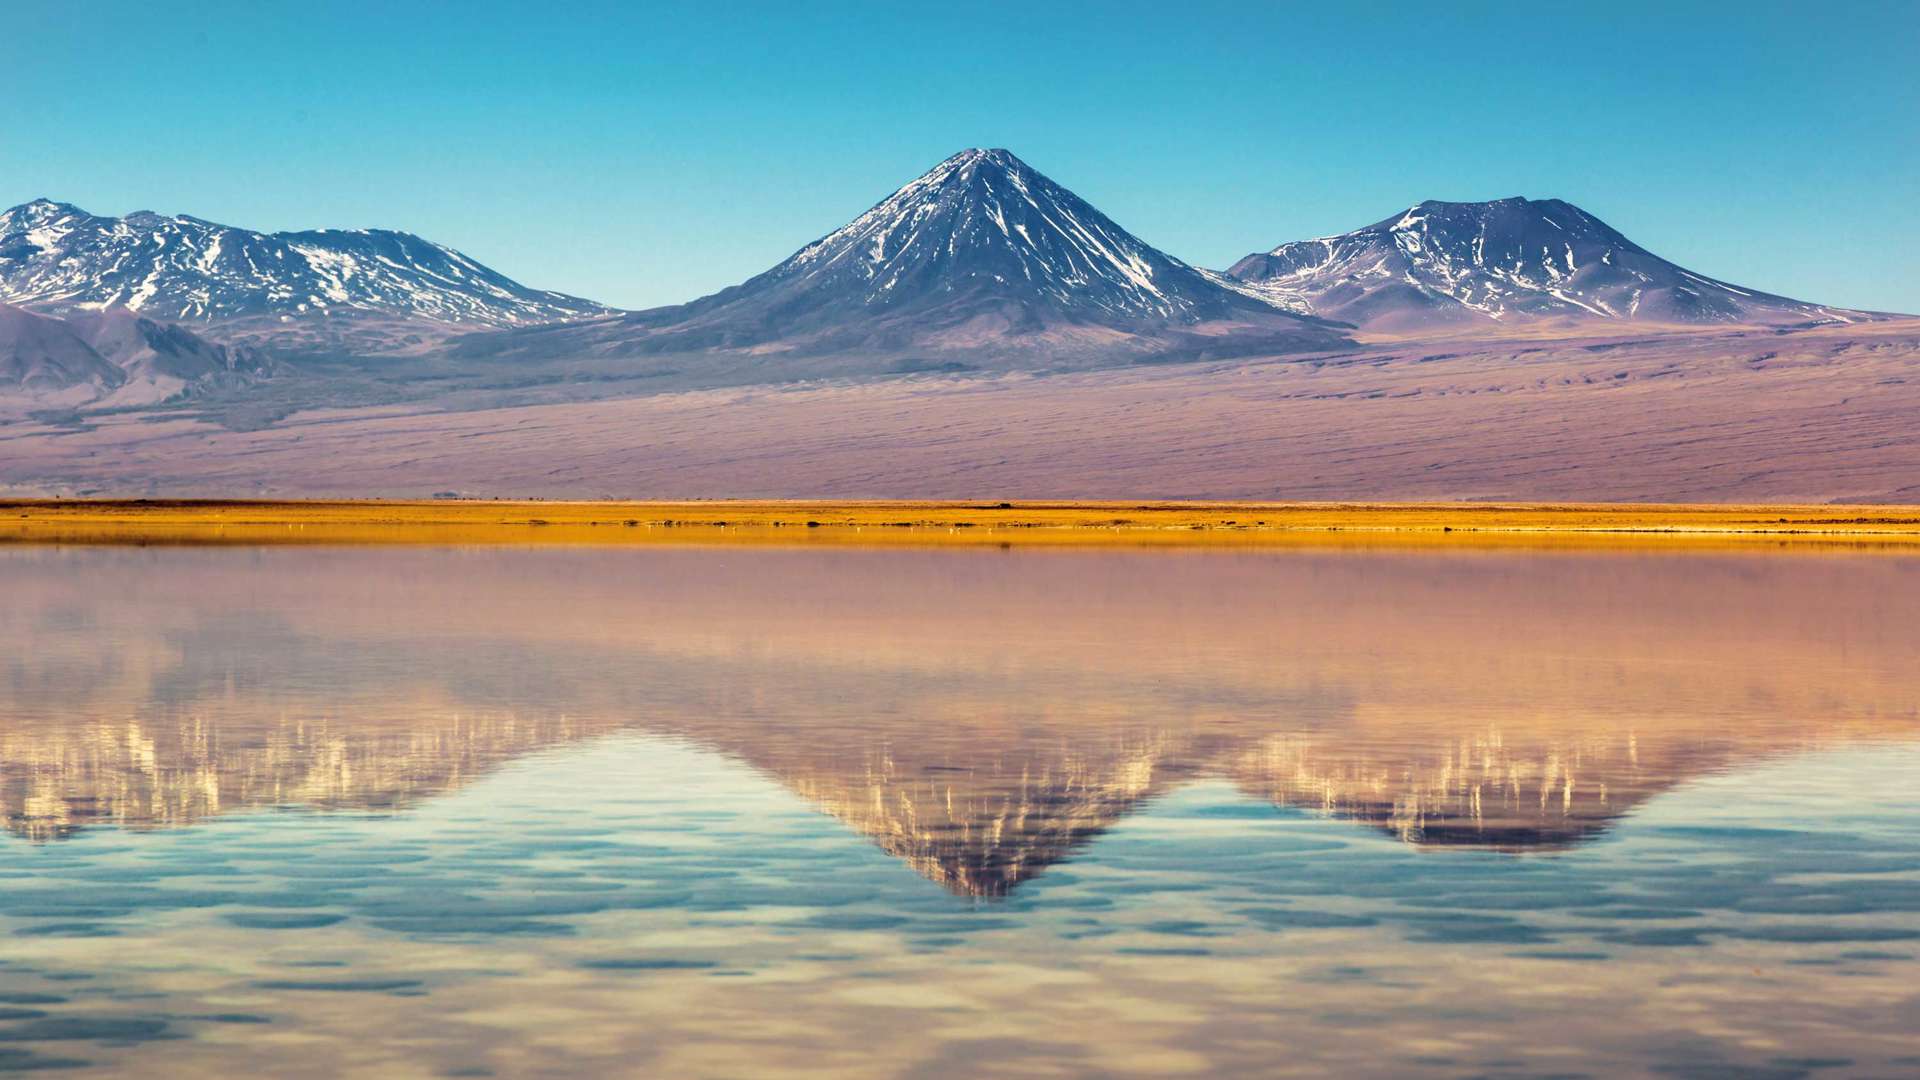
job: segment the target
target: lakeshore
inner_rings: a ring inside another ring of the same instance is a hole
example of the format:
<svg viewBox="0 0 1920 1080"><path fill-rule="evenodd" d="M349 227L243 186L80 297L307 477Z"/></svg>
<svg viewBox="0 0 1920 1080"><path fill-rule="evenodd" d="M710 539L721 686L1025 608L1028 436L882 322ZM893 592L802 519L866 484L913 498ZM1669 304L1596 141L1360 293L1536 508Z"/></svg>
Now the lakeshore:
<svg viewBox="0 0 1920 1080"><path fill-rule="evenodd" d="M1729 544L1920 545L1920 506L1535 503L1374 503L975 501L708 501L583 502L426 500L420 501L17 500L0 502L0 543L197 544L512 544L1099 545L1152 546L1380 544Z"/></svg>

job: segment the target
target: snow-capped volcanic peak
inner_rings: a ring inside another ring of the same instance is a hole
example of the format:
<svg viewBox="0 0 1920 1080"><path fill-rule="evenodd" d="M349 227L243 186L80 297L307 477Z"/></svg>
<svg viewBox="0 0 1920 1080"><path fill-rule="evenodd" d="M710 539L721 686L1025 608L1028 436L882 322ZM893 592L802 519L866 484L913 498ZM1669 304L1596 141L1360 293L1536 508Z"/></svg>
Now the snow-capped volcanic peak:
<svg viewBox="0 0 1920 1080"><path fill-rule="evenodd" d="M258 233L182 215L169 217L144 211L117 218L95 216L70 205L42 199L0 213L0 300L58 313L122 307L159 319L204 321L266 315L367 314L420 319L457 326L509 327L606 314L603 306L566 295L527 288L453 250L405 233L372 230Z"/></svg>
<svg viewBox="0 0 1920 1080"><path fill-rule="evenodd" d="M1332 324L1279 310L1234 282L1166 255L1132 235L1082 199L1002 149L967 149L942 161L851 221L743 283L688 303L567 327L470 335L456 347L463 358L731 354L749 357L756 378L776 368L798 379L857 373L993 367L1053 369L1181 358L1283 354L1341 347L1350 343ZM685 365L667 365L676 378Z"/></svg>
<svg viewBox="0 0 1920 1080"><path fill-rule="evenodd" d="M1862 314L1745 289L1700 275L1653 255L1586 211L1558 199L1532 200L1517 197L1485 202L1422 202L1390 218L1347 234L1294 242L1243 259L1226 272L1256 294L1286 308L1373 326L1414 326L1441 322L1512 321L1548 317L1694 323L1773 323L1855 320Z"/></svg>
<svg viewBox="0 0 1920 1080"><path fill-rule="evenodd" d="M1218 289L1201 272L1143 243L1084 201L1003 149L973 149L952 155L844 227L809 245L747 286L796 285L852 291L863 304L884 307L923 297L926 291L1004 293L1066 310L1189 321L1218 313Z"/></svg>

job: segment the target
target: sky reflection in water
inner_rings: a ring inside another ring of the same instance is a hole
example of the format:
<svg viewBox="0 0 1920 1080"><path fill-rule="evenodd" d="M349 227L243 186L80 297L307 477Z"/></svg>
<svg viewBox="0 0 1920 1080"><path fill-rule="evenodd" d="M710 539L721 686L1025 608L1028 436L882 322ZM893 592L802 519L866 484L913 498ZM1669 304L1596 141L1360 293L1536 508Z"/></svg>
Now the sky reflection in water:
<svg viewBox="0 0 1920 1080"><path fill-rule="evenodd" d="M1166 1073L1405 1075L1842 1075L1920 1072L1920 627L1920 560L1886 555L423 549L232 550L0 550L0 940L0 1067L303 1075L773 1074Z"/></svg>

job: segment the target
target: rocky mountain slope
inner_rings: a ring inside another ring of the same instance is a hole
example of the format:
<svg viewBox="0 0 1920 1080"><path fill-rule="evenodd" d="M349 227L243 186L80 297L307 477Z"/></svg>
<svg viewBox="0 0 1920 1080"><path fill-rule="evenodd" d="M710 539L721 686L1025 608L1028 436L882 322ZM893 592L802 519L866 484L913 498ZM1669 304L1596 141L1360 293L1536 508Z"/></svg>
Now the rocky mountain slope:
<svg viewBox="0 0 1920 1080"><path fill-rule="evenodd" d="M252 349L214 344L179 326L157 322L122 309L79 313L64 319L34 313L14 305L0 304L0 393L31 398L41 404L107 407L155 404L199 392L242 385L269 368L266 359Z"/></svg>
<svg viewBox="0 0 1920 1080"><path fill-rule="evenodd" d="M99 356L74 329L59 319L38 315L15 306L0 303L0 389L41 393L66 391L78 388L112 389L126 380L122 371Z"/></svg>
<svg viewBox="0 0 1920 1080"><path fill-rule="evenodd" d="M1565 201L1510 198L1487 202L1423 202L1395 216L1346 234L1284 244L1270 251L1246 256L1225 272L1251 293L1285 308L1383 330L1404 331L1438 326L1523 323L1540 320L1625 320L1673 324L1802 324L1858 321L1871 315L1768 294L1702 276L1650 253L1592 215Z"/></svg>
<svg viewBox="0 0 1920 1080"><path fill-rule="evenodd" d="M456 251L406 233L381 230L334 230L264 233L225 226L192 217L139 212L121 218L97 216L73 206L41 199L0 212L0 300L54 315L119 307L156 320L210 324L249 319L278 323L333 317L373 317L465 328L512 327L603 315L608 308L576 297L528 288Z"/></svg>
<svg viewBox="0 0 1920 1080"><path fill-rule="evenodd" d="M469 337L458 349L461 356L610 356L728 351L754 356L760 364L795 356L877 357L903 367L1014 363L1079 365L1129 359L1293 352L1340 346L1339 329L1316 319L1282 311L1144 243L1081 199L1003 149L972 149L954 154L856 219L746 282L695 302L579 325Z"/></svg>

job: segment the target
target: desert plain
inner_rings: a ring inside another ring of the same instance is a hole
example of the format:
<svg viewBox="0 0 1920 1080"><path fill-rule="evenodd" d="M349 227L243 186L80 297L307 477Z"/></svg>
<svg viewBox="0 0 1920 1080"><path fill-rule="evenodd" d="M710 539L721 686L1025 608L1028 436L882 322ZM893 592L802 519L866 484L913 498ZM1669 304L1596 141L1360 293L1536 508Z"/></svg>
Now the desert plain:
<svg viewBox="0 0 1920 1080"><path fill-rule="evenodd" d="M189 401L162 407L78 414L19 412L0 417L0 494L18 497L468 498L606 500L766 499L1121 500L1772 503L1920 503L1920 320L1894 320L1846 326L1526 335L1370 341L1346 354L1145 365L1077 372L937 372L878 378L675 388L596 371L477 372L440 384L406 375L403 397L335 399L289 380L282 403Z"/></svg>

